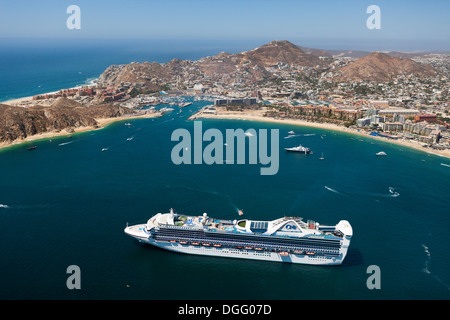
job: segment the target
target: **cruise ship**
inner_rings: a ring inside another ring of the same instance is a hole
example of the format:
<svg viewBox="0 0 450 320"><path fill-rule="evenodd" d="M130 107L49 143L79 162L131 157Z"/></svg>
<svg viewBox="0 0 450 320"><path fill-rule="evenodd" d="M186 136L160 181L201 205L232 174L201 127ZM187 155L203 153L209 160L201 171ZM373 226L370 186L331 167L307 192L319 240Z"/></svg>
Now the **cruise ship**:
<svg viewBox="0 0 450 320"><path fill-rule="evenodd" d="M326 226L310 220L304 221L298 217L284 217L270 221L260 221L244 219L236 220L227 220L211 218L205 213L199 216L180 215L170 209L170 213L159 213L150 218L146 223L125 227L125 233L141 242L159 247L171 251L190 254L281 262L320 265L340 265L345 259L353 233L352 227L348 221L342 220L334 226Z"/></svg>

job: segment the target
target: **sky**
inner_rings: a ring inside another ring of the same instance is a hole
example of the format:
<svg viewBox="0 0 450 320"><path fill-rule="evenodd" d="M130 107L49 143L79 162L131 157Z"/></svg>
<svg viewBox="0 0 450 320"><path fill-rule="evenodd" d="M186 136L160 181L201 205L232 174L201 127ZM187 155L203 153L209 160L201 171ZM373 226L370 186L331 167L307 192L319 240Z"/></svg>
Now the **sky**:
<svg viewBox="0 0 450 320"><path fill-rule="evenodd" d="M450 50L450 25L447 21L450 10L450 0L430 0L426 1L408 0L294 0L229 0L225 1L211 0L131 0L127 1L109 0L14 0L0 0L0 41L5 38L23 40L31 38L81 39L159 39L174 40L181 39L225 41L257 41L264 43L274 40L288 40L296 44L315 48L332 49L391 50L411 51L416 50ZM80 21L81 29L68 30L66 22L70 15L66 12L69 5L77 5L81 11ZM365 22L371 15L366 12L369 5L377 5L380 9L380 29L369 30Z"/></svg>

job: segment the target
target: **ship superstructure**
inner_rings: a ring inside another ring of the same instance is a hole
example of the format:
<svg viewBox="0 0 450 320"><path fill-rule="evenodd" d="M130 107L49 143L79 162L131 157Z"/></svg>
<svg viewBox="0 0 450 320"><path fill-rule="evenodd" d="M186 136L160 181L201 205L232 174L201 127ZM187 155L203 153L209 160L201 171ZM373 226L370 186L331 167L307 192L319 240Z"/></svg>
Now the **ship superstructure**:
<svg viewBox="0 0 450 320"><path fill-rule="evenodd" d="M149 219L146 224L140 224L126 227L124 232L142 242L168 250L185 253L203 255L298 263L324 265L337 265L342 263L346 255L353 232L350 224L347 220L342 220L334 226L326 226L310 220L304 222L302 218L296 217L284 217L270 221L259 221L246 219L236 220L227 220L211 218L205 213L201 216L192 216L176 214L171 208L169 213L159 213Z"/></svg>

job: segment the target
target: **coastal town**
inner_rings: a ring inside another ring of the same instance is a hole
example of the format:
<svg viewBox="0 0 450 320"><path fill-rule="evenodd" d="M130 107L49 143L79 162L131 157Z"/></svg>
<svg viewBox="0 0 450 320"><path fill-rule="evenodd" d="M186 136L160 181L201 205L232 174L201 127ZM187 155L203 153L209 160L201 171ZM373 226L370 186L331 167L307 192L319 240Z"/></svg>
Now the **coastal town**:
<svg viewBox="0 0 450 320"><path fill-rule="evenodd" d="M287 41L274 41L255 49L235 54L224 53L194 61L176 59L164 64L144 62L110 66L92 85L79 87L17 100L6 104L25 107L38 105L50 106L61 98L73 100L85 106L107 104L135 110L148 110L148 107L177 101L183 103L182 97L191 97L210 100L212 104L193 117L233 114L242 117L254 113L266 119L300 121L311 124L331 124L346 130L384 138L388 140L407 141L420 148L438 151L450 151L450 105L450 53L348 52L328 52L323 50L298 47Z"/></svg>

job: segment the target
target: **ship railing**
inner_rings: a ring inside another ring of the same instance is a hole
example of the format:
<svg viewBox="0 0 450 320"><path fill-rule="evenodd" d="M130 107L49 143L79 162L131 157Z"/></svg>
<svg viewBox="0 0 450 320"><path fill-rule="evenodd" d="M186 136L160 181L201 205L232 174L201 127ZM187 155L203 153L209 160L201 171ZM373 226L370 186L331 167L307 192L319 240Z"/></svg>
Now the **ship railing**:
<svg viewBox="0 0 450 320"><path fill-rule="evenodd" d="M285 244L275 243L269 238L265 241L257 242L250 240L252 239L246 240L238 239L240 240L232 239L213 239L206 237L189 235L187 236L176 235L178 236L168 235L162 235L158 234L158 237L164 237L176 239L177 238L181 238L184 240L188 239L192 239L196 241L221 242L240 243L244 243L246 244L251 243L255 243L260 245L273 246L296 247L303 246L300 244L296 245L292 244ZM320 249L331 250L339 250L339 246L335 246L331 247L326 245L312 243L312 244L303 245L308 247Z"/></svg>
<svg viewBox="0 0 450 320"><path fill-rule="evenodd" d="M217 242L222 241L222 242L226 241L230 241L234 243L236 242L247 243L256 243L260 244L262 243L268 245L274 245L276 246L281 244L277 243L273 243L269 237L266 241L256 242L252 241L249 239L248 241L244 240L237 240L233 239L229 240L225 239L213 239L205 237L192 236L188 235L190 236L181 236L181 238L186 239L192 239L206 241L214 242L215 241ZM332 247L324 245L316 244L308 244L308 247L327 248L328 248L333 251ZM166 235L158 235L159 237L163 237L176 238L180 236ZM290 244L286 244L283 246L288 246L297 247L297 246ZM334 248L338 248L336 245Z"/></svg>
<svg viewBox="0 0 450 320"><path fill-rule="evenodd" d="M280 235L274 234L270 235L266 235L263 233L254 233L252 234L258 235L282 238L291 239L298 239L311 236L311 238L321 238L335 240L339 240L343 239L334 235L322 235L324 234L316 235L310 235L304 236L303 234L299 234L302 236L286 235ZM223 232L229 234L247 234L244 232L233 230L218 230L214 228L213 228L206 230L209 232L218 232L216 231ZM191 227L177 227L191 230L193 228ZM202 230L202 228L201 228L197 228L195 229Z"/></svg>
<svg viewBox="0 0 450 320"><path fill-rule="evenodd" d="M186 226L182 226L164 225L160 227L171 229L175 229L180 230L178 229L191 230L195 229L198 230L203 230L203 227L192 224L193 225Z"/></svg>
<svg viewBox="0 0 450 320"><path fill-rule="evenodd" d="M280 245L264 243L241 241L219 240L214 240L201 237L183 237L161 236L157 236L157 240L170 241L170 240L192 242L205 242L213 244L220 244L224 246L236 247L237 246L249 246L253 248L259 247L265 250L288 251L300 250L303 251L314 251L319 253L332 254L339 254L340 249L336 248L336 249L320 246L316 246L312 245L308 246L298 246Z"/></svg>

